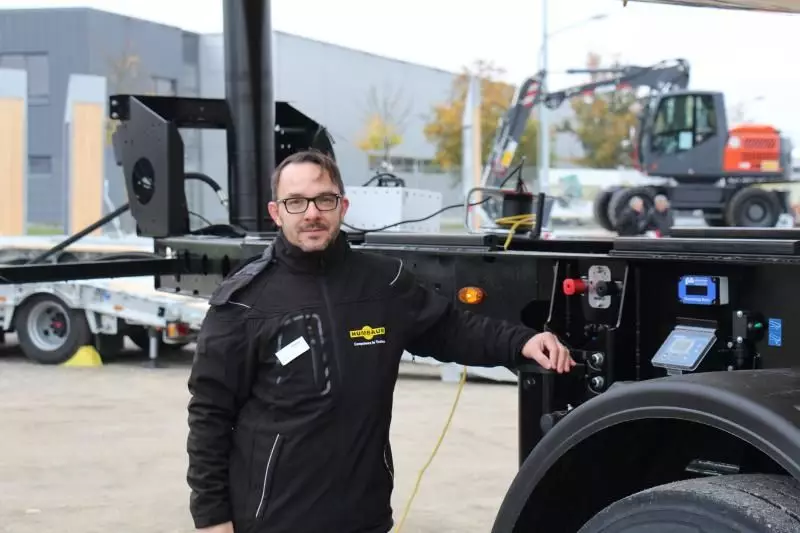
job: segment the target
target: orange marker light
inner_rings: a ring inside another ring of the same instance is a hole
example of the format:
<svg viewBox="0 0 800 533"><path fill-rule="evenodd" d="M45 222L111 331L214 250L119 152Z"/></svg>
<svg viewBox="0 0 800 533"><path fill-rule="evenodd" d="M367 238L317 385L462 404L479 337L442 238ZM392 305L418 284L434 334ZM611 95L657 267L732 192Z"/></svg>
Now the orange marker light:
<svg viewBox="0 0 800 533"><path fill-rule="evenodd" d="M473 287L470 286L461 288L458 292L458 298L460 302L467 304L478 304L482 302L485 298L485 294L484 290L478 287Z"/></svg>
<svg viewBox="0 0 800 533"><path fill-rule="evenodd" d="M184 337L190 335L190 328L186 324L173 322L167 325L167 335L169 338Z"/></svg>

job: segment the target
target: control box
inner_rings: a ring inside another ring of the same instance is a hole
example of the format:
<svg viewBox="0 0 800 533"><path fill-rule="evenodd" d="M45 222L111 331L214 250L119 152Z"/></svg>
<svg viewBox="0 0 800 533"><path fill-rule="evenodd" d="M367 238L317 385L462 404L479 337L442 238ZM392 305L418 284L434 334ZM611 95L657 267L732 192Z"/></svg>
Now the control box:
<svg viewBox="0 0 800 533"><path fill-rule="evenodd" d="M703 305L707 306L722 305L729 304L728 281L727 277L700 275L689 275L681 277L678 287L678 297L681 303L691 305Z"/></svg>

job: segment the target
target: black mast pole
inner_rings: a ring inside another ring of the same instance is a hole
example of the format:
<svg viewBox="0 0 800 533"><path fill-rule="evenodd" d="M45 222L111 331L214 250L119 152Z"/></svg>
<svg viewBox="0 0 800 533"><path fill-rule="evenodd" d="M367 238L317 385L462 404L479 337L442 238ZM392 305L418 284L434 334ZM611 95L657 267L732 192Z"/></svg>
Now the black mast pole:
<svg viewBox="0 0 800 533"><path fill-rule="evenodd" d="M270 178L275 166L275 109L272 76L272 37L270 0L223 0L223 23L226 93L233 127L227 132L228 158L228 178L230 222L253 232L271 231L275 229L266 209L271 197Z"/></svg>

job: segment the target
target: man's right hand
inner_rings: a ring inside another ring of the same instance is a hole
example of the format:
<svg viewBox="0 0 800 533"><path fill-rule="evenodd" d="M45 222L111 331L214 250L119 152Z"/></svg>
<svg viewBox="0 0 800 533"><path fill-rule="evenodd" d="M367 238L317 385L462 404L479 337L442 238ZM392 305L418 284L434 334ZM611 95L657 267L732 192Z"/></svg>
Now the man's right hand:
<svg viewBox="0 0 800 533"><path fill-rule="evenodd" d="M206 528L196 530L200 533L234 533L233 523L231 522L221 524L217 525Z"/></svg>

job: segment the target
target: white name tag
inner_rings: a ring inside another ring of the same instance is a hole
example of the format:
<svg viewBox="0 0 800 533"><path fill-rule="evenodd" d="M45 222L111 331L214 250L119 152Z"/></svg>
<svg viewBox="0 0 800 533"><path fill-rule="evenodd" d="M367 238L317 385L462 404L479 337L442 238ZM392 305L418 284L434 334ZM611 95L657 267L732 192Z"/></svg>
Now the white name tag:
<svg viewBox="0 0 800 533"><path fill-rule="evenodd" d="M300 337L284 347L276 353L276 356L282 365L286 365L302 354L309 350L309 345L303 337Z"/></svg>

